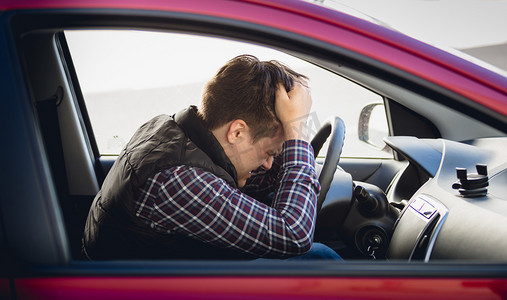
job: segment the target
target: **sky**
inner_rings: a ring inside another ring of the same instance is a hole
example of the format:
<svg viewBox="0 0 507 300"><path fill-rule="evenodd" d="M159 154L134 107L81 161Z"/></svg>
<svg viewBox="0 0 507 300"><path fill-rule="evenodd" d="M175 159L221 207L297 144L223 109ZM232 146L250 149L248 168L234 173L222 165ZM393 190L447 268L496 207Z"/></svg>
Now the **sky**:
<svg viewBox="0 0 507 300"><path fill-rule="evenodd" d="M140 89L167 86L169 81L173 85L186 84L209 80L224 63L235 56L246 53L255 55L262 60L280 60L294 68L304 62L286 54L256 45L208 37L168 33L124 30L120 31L100 30L98 31L67 31L66 36L82 88L86 92L90 93L124 89L128 87L132 89ZM185 72L177 72L173 70L188 70Z"/></svg>
<svg viewBox="0 0 507 300"><path fill-rule="evenodd" d="M458 49L462 49L507 43L507 0L337 0L343 5L361 12L389 24L393 28L411 36L431 44ZM323 0L324 4L332 5L333 0Z"/></svg>

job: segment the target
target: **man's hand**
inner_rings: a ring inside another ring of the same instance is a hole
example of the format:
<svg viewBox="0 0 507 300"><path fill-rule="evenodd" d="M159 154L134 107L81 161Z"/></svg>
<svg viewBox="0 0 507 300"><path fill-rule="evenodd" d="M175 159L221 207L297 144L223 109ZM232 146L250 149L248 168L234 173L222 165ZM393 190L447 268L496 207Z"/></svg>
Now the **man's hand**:
<svg viewBox="0 0 507 300"><path fill-rule="evenodd" d="M307 121L312 103L310 89L302 83L296 81L294 84L293 89L287 93L284 85L280 83L276 93L275 108L277 117L281 122L284 130L285 140L294 139L299 139L307 141L309 140L308 134Z"/></svg>

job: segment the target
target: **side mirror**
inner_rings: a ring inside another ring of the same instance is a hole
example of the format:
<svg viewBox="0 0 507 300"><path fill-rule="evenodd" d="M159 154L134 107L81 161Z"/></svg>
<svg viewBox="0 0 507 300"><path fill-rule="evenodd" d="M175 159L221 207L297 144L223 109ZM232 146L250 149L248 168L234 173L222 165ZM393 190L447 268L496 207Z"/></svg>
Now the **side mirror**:
<svg viewBox="0 0 507 300"><path fill-rule="evenodd" d="M390 148L384 143L383 139L389 135L389 131L388 126L384 105L381 103L372 103L367 105L362 109L359 117L358 128L358 139L380 150L389 151Z"/></svg>

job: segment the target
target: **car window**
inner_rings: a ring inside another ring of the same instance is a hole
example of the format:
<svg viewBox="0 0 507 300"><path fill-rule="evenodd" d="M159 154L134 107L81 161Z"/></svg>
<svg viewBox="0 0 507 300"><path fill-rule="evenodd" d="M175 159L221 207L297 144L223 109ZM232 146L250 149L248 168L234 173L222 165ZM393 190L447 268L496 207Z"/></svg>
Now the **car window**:
<svg viewBox="0 0 507 300"><path fill-rule="evenodd" d="M372 157L387 158L393 156L389 153L382 151L382 145L366 143L358 138L359 117L363 108L372 103L378 103L383 109L383 102L380 96L354 83L331 72L305 61L276 50L251 44L223 39L192 35L157 32L116 30L78 30L65 33L99 151L101 155L117 155L138 127L153 117L160 114L172 114L192 104L198 106L204 85L226 61L240 54L252 54L263 60L278 60L310 78L313 101L312 111L309 120L311 127L310 136L316 133L321 124L330 117L336 115L342 118L346 125L346 137L342 157ZM382 143L382 138L388 135L385 113L375 113L370 122L370 132L376 133L376 139Z"/></svg>

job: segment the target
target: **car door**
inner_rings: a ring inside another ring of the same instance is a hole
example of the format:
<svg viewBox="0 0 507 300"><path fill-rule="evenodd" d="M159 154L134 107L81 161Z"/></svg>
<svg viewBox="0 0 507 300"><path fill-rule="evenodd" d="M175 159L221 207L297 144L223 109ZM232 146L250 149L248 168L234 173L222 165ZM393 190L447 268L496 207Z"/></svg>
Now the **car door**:
<svg viewBox="0 0 507 300"><path fill-rule="evenodd" d="M175 107L162 108L161 99L149 100L148 89L140 89L124 78L120 82L127 89L110 91L88 86L81 66L92 66L90 76L104 81L118 75L107 75L106 60L96 65L97 56L91 55L91 61L80 61L78 51L85 49L85 54L104 53L101 49L112 36L104 37L102 43L88 39L74 40L84 30L87 35L110 29L153 35L181 33L218 38L219 49L223 49L224 39L246 41L285 51L315 64L327 76L343 80L336 74L337 65L344 64L350 69L382 74L377 66L368 68L370 61L360 59L349 49L336 48L306 35L282 30L280 24L299 26L304 21L306 27L319 33L334 30L344 36L358 34L286 9L240 1L209 1L177 3L150 2L143 7L111 2L95 6L80 1L68 6L56 3L27 4L30 10L18 9L2 13L1 52L2 95L8 100L2 102L2 140L9 140L12 147L2 147L2 156L6 161L2 183L3 194L1 205L4 252L2 256L12 263L2 266L2 297L18 299L75 299L86 298L157 299L170 297L175 299L300 298L395 298L439 296L453 296L466 290L465 298L492 297L505 294L504 265L444 263L375 262L366 258L336 266L324 261L300 263L273 261L259 263L211 261L85 261L80 256L80 237L87 210L119 148L129 137L129 127L135 128L140 124L127 113L128 109L145 120L154 114L141 112L131 102L146 101L139 107L154 107L156 112L174 113ZM359 83L360 75L351 83L359 92L350 98L341 97L342 85L316 76L315 103L329 102L329 106L317 110L344 117L355 116L347 125L352 134L344 142L364 146L363 150L344 150L341 164L355 179L387 187L397 172L406 165L392 155L361 141L352 129L359 124L362 108L372 102L389 109L389 98ZM198 101L199 94L194 86L183 87L179 84L171 93L162 92L162 99L171 98L173 103L184 105L181 97L192 95L191 102ZM184 67L198 74L211 48L200 42L194 45L196 52ZM133 62L126 59L124 72L147 76L153 69L134 71ZM332 87L339 88L321 97L318 92ZM316 129L322 118L316 114L311 117ZM183 76L178 69L166 66L165 71ZM355 104L354 113L343 108L349 104ZM112 53L107 59L112 60L124 53ZM385 126L391 117L388 109L384 117ZM198 56L205 58L198 63L191 59ZM112 42L121 43L131 38L123 38ZM120 52L128 52L128 46L123 45ZM147 57L141 57L140 64L147 63ZM126 102L108 101L118 97ZM151 65L164 64L156 59ZM249 17L237 17L240 11ZM346 81L353 79L349 71Z"/></svg>

